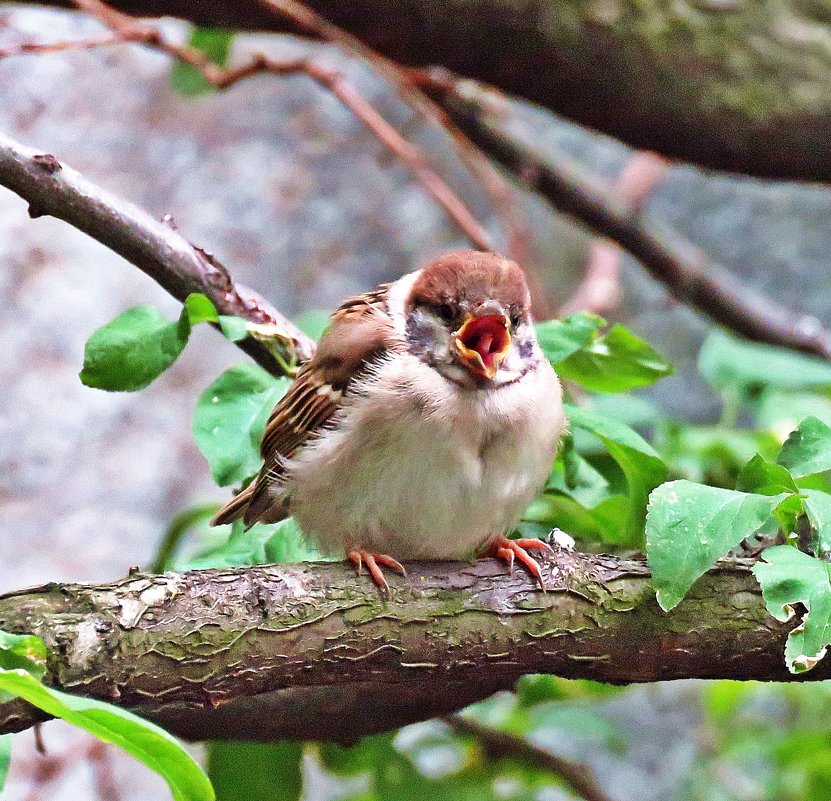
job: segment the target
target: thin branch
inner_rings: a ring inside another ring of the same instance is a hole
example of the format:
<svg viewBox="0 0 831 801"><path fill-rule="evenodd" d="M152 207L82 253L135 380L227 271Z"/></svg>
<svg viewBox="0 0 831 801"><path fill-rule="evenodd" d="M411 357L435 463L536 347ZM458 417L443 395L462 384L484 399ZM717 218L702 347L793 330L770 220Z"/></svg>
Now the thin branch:
<svg viewBox="0 0 831 801"><path fill-rule="evenodd" d="M463 81L444 70L415 71L414 76L449 115L480 147L550 202L554 208L574 218L598 234L614 240L636 257L650 274L664 285L675 299L690 305L716 322L751 340L792 349L827 359L831 358L831 333L815 316L793 312L749 287L691 243L674 232L656 232L654 220L647 224L613 193L590 183L580 174L538 152L534 145L518 137L510 128L510 112L501 96L470 81Z"/></svg>
<svg viewBox="0 0 831 801"><path fill-rule="evenodd" d="M221 314L237 315L257 324L256 332L237 344L263 367L276 375L285 373L287 364L310 358L316 345L258 293L234 281L226 268L210 253L192 244L179 233L168 218L161 222L139 209L100 188L50 154L46 154L20 144L0 133L0 183L28 202L30 217L48 215L61 219L95 239L139 268L181 302L192 292L201 292L208 296Z"/></svg>
<svg viewBox="0 0 831 801"><path fill-rule="evenodd" d="M617 307L620 302L620 273L623 251L617 243L607 238L597 238L590 243L586 261L587 265L583 279L574 293L561 307L560 314L564 316L580 311L589 311L599 315ZM622 203L628 205L630 213L634 216L640 215L655 185L665 174L669 164L666 159L650 152L638 151L629 158L613 186L613 191Z"/></svg>
<svg viewBox="0 0 831 801"><path fill-rule="evenodd" d="M535 316L542 318L550 317L554 310L553 300L535 268L537 264L531 243L532 237L528 220L512 189L487 157L448 116L442 108L413 81L409 70L370 47L362 40L326 19L305 4L296 0L259 0L258 4L292 25L306 36L334 44L367 62L378 74L391 82L401 99L449 134L460 158L488 196L505 232L507 253L525 268L531 285Z"/></svg>
<svg viewBox="0 0 831 801"><path fill-rule="evenodd" d="M226 69L214 63L201 50L173 42L166 38L159 29L116 10L100 0L72 0L76 6L97 19L123 41L139 43L168 55L197 69L211 86L219 90L227 89L242 80L263 73L281 75L304 74L335 96L374 134L377 139L401 161L424 188L445 211L476 248L491 251L493 247L489 234L452 189L430 165L420 150L409 142L362 96L338 72L323 67L308 58L281 60L257 54L241 65Z"/></svg>
<svg viewBox="0 0 831 801"><path fill-rule="evenodd" d="M538 672L617 683L646 682L684 678L720 678L774 680L819 680L831 677L831 658L796 678L786 670L783 653L786 636L801 621L779 622L768 614L748 559L726 562L700 579L682 603L667 614L658 607L645 562L558 550L555 558L545 558L546 594L522 570L510 575L494 560L411 564L408 578L392 576L393 599L385 601L372 583L343 562L130 575L121 581L99 586L54 584L0 596L0 629L41 635L49 648L47 682L64 690L111 701L153 719L177 735L192 739L301 739L353 741L360 736L451 713L498 690L512 687L521 674ZM14 700L0 706L0 733L25 729L40 719L29 706Z"/></svg>
<svg viewBox="0 0 831 801"><path fill-rule="evenodd" d="M445 724L458 733L475 737L483 747L487 756L492 759L510 759L545 770L558 777L577 795L587 801L611 801L598 784L591 769L588 765L567 760L535 745L520 737L488 727L466 716L452 715L442 718Z"/></svg>
<svg viewBox="0 0 831 801"><path fill-rule="evenodd" d="M24 42L14 45L0 48L0 59L23 55L41 55L53 53L80 50L86 50L115 45L124 42L124 37L117 35L112 34L104 36L44 43L32 42Z"/></svg>

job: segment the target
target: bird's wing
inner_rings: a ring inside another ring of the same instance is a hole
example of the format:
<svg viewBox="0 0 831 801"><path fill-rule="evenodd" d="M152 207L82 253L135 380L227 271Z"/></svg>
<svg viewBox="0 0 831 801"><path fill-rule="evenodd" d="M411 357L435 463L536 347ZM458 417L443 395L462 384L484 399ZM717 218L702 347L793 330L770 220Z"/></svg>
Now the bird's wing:
<svg viewBox="0 0 831 801"><path fill-rule="evenodd" d="M340 407L352 381L369 363L387 350L392 337L392 326L386 307L388 285L383 285L374 291L349 298L333 314L315 355L300 371L286 394L276 405L267 423L261 447L264 464L257 478L222 509L214 520L215 524L227 523L241 516L249 526L258 521L273 522L287 516L287 510L283 507L281 490L284 477L285 462L312 436L328 423Z"/></svg>

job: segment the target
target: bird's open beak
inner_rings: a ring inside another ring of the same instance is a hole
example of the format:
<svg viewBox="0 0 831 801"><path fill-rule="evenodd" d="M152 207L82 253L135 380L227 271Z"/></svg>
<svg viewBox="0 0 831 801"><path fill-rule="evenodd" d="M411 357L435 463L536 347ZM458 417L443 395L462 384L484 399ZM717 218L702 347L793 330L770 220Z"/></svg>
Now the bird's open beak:
<svg viewBox="0 0 831 801"><path fill-rule="evenodd" d="M453 338L461 363L474 374L491 379L495 377L499 366L508 354L511 343L511 336L509 330L510 322L503 313L489 313L468 315L463 324L454 334Z"/></svg>

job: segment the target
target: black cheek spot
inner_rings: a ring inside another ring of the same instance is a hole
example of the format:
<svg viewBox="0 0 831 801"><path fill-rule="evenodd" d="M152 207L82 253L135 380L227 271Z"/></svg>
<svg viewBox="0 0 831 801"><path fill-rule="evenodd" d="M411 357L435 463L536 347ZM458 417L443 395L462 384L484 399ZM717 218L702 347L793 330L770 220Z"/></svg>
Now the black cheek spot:
<svg viewBox="0 0 831 801"><path fill-rule="evenodd" d="M525 339L518 342L518 350L519 354L522 359L529 359L533 356L534 346L533 340Z"/></svg>
<svg viewBox="0 0 831 801"><path fill-rule="evenodd" d="M431 330L429 324L421 324L411 316L406 323L406 336L412 353L419 356L426 354L430 348L432 340Z"/></svg>

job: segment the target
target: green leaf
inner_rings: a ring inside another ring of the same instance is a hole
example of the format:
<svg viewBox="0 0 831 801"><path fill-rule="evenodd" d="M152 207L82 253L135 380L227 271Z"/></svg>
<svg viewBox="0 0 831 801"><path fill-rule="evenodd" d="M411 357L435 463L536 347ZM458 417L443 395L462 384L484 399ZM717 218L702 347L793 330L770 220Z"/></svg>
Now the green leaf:
<svg viewBox="0 0 831 801"><path fill-rule="evenodd" d="M617 694L621 691L620 687L591 680L585 680L565 679L557 676L546 674L527 674L520 677L516 686L516 700L519 707L527 707L546 702L599 697L603 698Z"/></svg>
<svg viewBox="0 0 831 801"><path fill-rule="evenodd" d="M327 556L311 545L299 526L293 518L289 517L274 526L274 533L264 544L265 563L278 563L289 564L307 561L316 561L327 560Z"/></svg>
<svg viewBox="0 0 831 801"><path fill-rule="evenodd" d="M646 524L646 549L658 601L664 611L669 611L679 603L696 580L722 556L761 528L770 518L777 506L790 495L784 493L772 496L751 494L697 484L686 480L675 480L659 486L650 496Z"/></svg>
<svg viewBox="0 0 831 801"><path fill-rule="evenodd" d="M296 325L308 336L318 341L323 335L329 323L331 313L327 311L314 309L305 312L295 320Z"/></svg>
<svg viewBox="0 0 831 801"><path fill-rule="evenodd" d="M0 630L0 669L12 670L19 669L25 670L39 680L44 676L46 669L47 649L42 639L33 635L19 635Z"/></svg>
<svg viewBox="0 0 831 801"><path fill-rule="evenodd" d="M183 305L184 315L192 327L205 322L218 322L219 318L215 307L213 303L206 295L199 293L191 293L186 299Z"/></svg>
<svg viewBox="0 0 831 801"><path fill-rule="evenodd" d="M793 673L801 673L811 669L824 656L826 647L831 643L831 564L804 553L791 546L785 545L767 548L762 555L763 562L757 563L752 570L759 582L768 611L779 621L787 621L794 615L794 604L802 604L807 611L800 625L789 634L785 654L787 667Z"/></svg>
<svg viewBox="0 0 831 801"><path fill-rule="evenodd" d="M619 521L620 536L619 543L637 547L643 542L646 505L650 491L666 479L666 467L660 457L643 438L627 426L619 422L575 406L566 406L567 415L571 427L584 429L600 440L620 467L628 483L628 510L625 520Z"/></svg>
<svg viewBox="0 0 831 801"><path fill-rule="evenodd" d="M0 735L0 793L2 793L8 773L10 765L12 752L12 734Z"/></svg>
<svg viewBox="0 0 831 801"><path fill-rule="evenodd" d="M574 381L590 391L613 393L650 385L671 373L672 369L651 346L621 325L614 325L607 332L556 365L556 370L560 376Z"/></svg>
<svg viewBox="0 0 831 801"><path fill-rule="evenodd" d="M831 365L825 360L796 353L785 349L754 343L734 337L716 329L708 337L699 354L698 367L701 374L715 389L744 389L767 386L783 389L820 389L831 390Z"/></svg>
<svg viewBox="0 0 831 801"><path fill-rule="evenodd" d="M245 337L247 332L246 322L238 318L218 315L212 302L205 295L194 293L186 298L178 321L165 320L154 306L139 306L128 310L92 334L85 345L84 365L79 377L86 386L112 391L136 391L147 386L173 364L186 346L193 326L206 322L217 323L227 338L236 341Z"/></svg>
<svg viewBox="0 0 831 801"><path fill-rule="evenodd" d="M733 488L741 470L756 453L760 453L766 460L774 460L782 444L772 433L735 429L724 426L694 426L671 423L660 427L656 437L656 448L664 458L673 474L694 481L727 488Z"/></svg>
<svg viewBox="0 0 831 801"><path fill-rule="evenodd" d="M817 534L818 555L823 556L831 553L831 495L817 490L805 489L801 491L803 497L803 506L812 528Z"/></svg>
<svg viewBox="0 0 831 801"><path fill-rule="evenodd" d="M706 682L702 688L702 709L713 723L720 726L726 726L736 719L738 708L757 690L751 682L725 680Z"/></svg>
<svg viewBox="0 0 831 801"><path fill-rule="evenodd" d="M831 469L831 428L816 417L808 417L800 423L796 430L792 432L784 444L777 459L778 463L788 469L794 477L798 478Z"/></svg>
<svg viewBox="0 0 831 801"><path fill-rule="evenodd" d="M556 365L592 342L605 322L604 318L588 313L578 313L560 320L554 319L538 323L535 327L538 340L545 356L552 364Z"/></svg>
<svg viewBox="0 0 831 801"><path fill-rule="evenodd" d="M209 522L219 510L220 506L216 503L208 503L194 506L186 509L177 514L170 523L157 549L156 554L150 567L150 571L156 573L177 569L177 561L176 556L183 538L193 530L202 527L207 527Z"/></svg>
<svg viewBox="0 0 831 801"><path fill-rule="evenodd" d="M221 486L242 482L257 472L262 464L259 448L266 422L275 404L285 393L289 385L288 379L274 377L258 366L250 364L241 364L226 371L201 395L197 403L192 428L196 444L209 464L215 481Z"/></svg>
<svg viewBox="0 0 831 801"><path fill-rule="evenodd" d="M789 392L772 389L764 392L758 402L755 412L755 419L759 427L772 429L778 432L782 430L786 434L795 429L800 421L810 416L816 417L827 424L831 424L831 400L825 396L803 392Z"/></svg>
<svg viewBox="0 0 831 801"><path fill-rule="evenodd" d="M738 475L736 489L742 492L769 495L775 495L783 492L795 493L799 491L789 471L780 465L768 462L760 455L756 454L745 466Z"/></svg>
<svg viewBox="0 0 831 801"><path fill-rule="evenodd" d="M234 34L226 29L203 27L195 27L192 32L188 42L189 46L204 53L212 63L226 67ZM192 97L212 91L212 87L197 68L177 60L170 72L170 85L173 90L185 96Z"/></svg>
<svg viewBox="0 0 831 801"><path fill-rule="evenodd" d="M50 715L60 718L89 732L102 740L119 746L167 780L175 801L213 801L215 796L209 780L195 761L176 739L159 727L142 719L130 712L93 699L74 696L46 687L25 670L0 670L0 690L21 698Z"/></svg>
<svg viewBox="0 0 831 801"><path fill-rule="evenodd" d="M540 536L540 530L544 536L553 527L557 526L578 540L596 542L605 540L607 536L603 523L594 512L594 510L565 495L547 492L533 501L524 512L523 521L519 526L522 536ZM624 499L624 513L618 520L615 532L608 532L613 542L617 541L614 535L620 532L620 520L624 518L629 507L628 499ZM539 526L538 530L532 533L526 527Z"/></svg>
<svg viewBox="0 0 831 801"><path fill-rule="evenodd" d="M537 336L544 353L561 377L572 380L589 390L600 392L619 392L652 384L672 370L649 345L623 326L614 324L606 333L600 334L601 327L606 325L605 320L593 314L579 313L561 320L551 320L536 325Z"/></svg>
<svg viewBox="0 0 831 801"><path fill-rule="evenodd" d="M192 328L201 323L217 323L224 336L231 341L240 341L248 335L249 322L244 319L236 316L219 315L213 303L206 295L199 293L192 293L185 299L184 310Z"/></svg>
<svg viewBox="0 0 831 801"><path fill-rule="evenodd" d="M382 763L392 752L392 743L394 734L387 733L364 737L356 744L348 747L326 742L318 744L318 754L323 765L327 770L340 776L354 776L371 770L377 765Z"/></svg>
<svg viewBox="0 0 831 801"><path fill-rule="evenodd" d="M163 318L155 307L147 305L131 308L106 325L96 330L86 342L83 368L80 374L81 381L87 386L112 391L134 391L144 388L174 363L186 345L190 332L190 326L185 316L184 323L171 322Z"/></svg>
<svg viewBox="0 0 831 801"><path fill-rule="evenodd" d="M256 524L246 531L242 522L238 520L233 523L231 533L226 542L190 560L182 568L187 570L220 567L236 567L246 565L281 563L296 563L306 561L325 561L330 558L313 547L308 541L293 518L288 518L275 524Z"/></svg>
<svg viewBox="0 0 831 801"><path fill-rule="evenodd" d="M616 420L636 429L653 428L656 424L664 422L665 418L663 411L651 400L643 396L631 394L596 394L591 399L591 409L597 413Z"/></svg>
<svg viewBox="0 0 831 801"><path fill-rule="evenodd" d="M268 563L265 554L265 545L274 535L275 526L271 524L256 524L246 531L242 520L232 522L231 532L226 541L176 566L181 570L192 570L210 568L225 568Z"/></svg>
<svg viewBox="0 0 831 801"><path fill-rule="evenodd" d="M218 801L296 801L301 797L303 786L301 764L303 748L301 743L289 742L274 744L239 742L210 742L208 746L207 771L215 790Z"/></svg>
<svg viewBox="0 0 831 801"><path fill-rule="evenodd" d="M249 323L240 317L223 315L218 315L217 320L224 336L230 341L237 342L247 337L249 333Z"/></svg>
<svg viewBox="0 0 831 801"><path fill-rule="evenodd" d="M609 481L586 459L574 449L572 437L567 437L562 445L546 486L546 490L556 490L572 498L585 507L593 506L609 495Z"/></svg>

